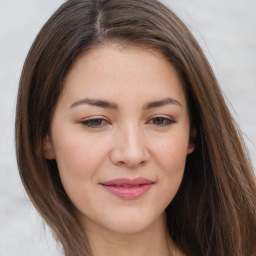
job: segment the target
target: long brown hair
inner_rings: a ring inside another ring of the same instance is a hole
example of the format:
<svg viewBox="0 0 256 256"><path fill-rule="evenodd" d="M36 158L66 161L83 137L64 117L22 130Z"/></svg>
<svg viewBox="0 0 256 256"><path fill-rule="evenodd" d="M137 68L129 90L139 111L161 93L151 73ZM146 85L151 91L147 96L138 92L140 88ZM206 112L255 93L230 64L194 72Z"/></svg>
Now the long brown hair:
<svg viewBox="0 0 256 256"><path fill-rule="evenodd" d="M32 45L25 62L20 81L17 103L16 122L16 143L17 159L21 178L28 194L37 209L62 244L67 256L91 256L90 246L74 212L74 208L63 188L59 177L56 161L44 159L43 142L48 132L57 100L63 89L65 76L75 61L80 55L101 44L114 43L130 46L151 47L160 51L176 68L184 85L190 111L191 123L197 132L196 138L192 138L196 144L195 150L187 159L183 181L175 198L166 209L168 230L175 243L188 256L251 256L256 254L256 192L255 177L238 128L230 114L211 68L197 42L183 23L174 13L156 0L69 0L64 3L52 16L43 27Z"/></svg>

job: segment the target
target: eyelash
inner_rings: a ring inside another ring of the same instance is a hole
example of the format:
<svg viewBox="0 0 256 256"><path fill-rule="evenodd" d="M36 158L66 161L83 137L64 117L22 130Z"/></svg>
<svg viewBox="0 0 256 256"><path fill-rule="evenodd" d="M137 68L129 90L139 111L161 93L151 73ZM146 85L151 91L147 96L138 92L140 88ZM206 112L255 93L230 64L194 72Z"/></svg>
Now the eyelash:
<svg viewBox="0 0 256 256"><path fill-rule="evenodd" d="M88 119L81 122L82 125L89 128L102 128L104 126L109 124L109 122L105 119L100 117L96 117L94 118ZM172 119L160 116L155 117L151 118L149 122L146 122L155 125L158 127L166 127L176 123L176 121ZM155 124L151 122L155 120L156 122L156 120L160 121L161 119L162 123L160 124ZM100 124L94 124L92 123L96 121L96 122L100 121ZM102 124L103 123L105 124Z"/></svg>
<svg viewBox="0 0 256 256"><path fill-rule="evenodd" d="M103 118L97 117L93 117L95 118L88 119L81 122L82 125L86 127L93 128L100 128L104 126L104 124L102 124L103 121L105 124L109 124L109 122ZM101 121L101 124L93 124L93 122L98 121L100 120Z"/></svg>
<svg viewBox="0 0 256 256"><path fill-rule="evenodd" d="M161 121L165 123L159 124L157 125L158 124L154 124L156 125L159 127L164 127L169 126L175 123L176 123L176 121L172 119L160 116L156 116L158 117L152 117L154 118L150 119L150 121L155 120L157 120L157 118L159 122L159 118L161 120L163 120Z"/></svg>

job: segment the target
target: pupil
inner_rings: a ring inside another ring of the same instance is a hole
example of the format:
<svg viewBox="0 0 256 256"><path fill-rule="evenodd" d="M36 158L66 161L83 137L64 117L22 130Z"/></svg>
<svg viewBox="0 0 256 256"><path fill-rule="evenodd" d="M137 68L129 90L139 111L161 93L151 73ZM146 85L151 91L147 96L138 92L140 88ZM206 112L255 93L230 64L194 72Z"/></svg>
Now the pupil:
<svg viewBox="0 0 256 256"><path fill-rule="evenodd" d="M163 118L159 117L157 119L156 117L154 123L157 124L163 124Z"/></svg>
<svg viewBox="0 0 256 256"><path fill-rule="evenodd" d="M93 125L101 125L102 121L99 119L94 119L92 122Z"/></svg>

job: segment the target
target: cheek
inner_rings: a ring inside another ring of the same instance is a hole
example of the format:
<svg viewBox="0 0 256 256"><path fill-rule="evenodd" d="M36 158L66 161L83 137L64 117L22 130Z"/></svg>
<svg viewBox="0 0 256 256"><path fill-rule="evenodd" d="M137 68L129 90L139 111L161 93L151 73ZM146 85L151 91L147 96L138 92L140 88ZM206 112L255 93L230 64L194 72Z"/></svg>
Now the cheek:
<svg viewBox="0 0 256 256"><path fill-rule="evenodd" d="M82 137L76 139L74 135L70 140L67 136L65 140L58 141L58 147L55 151L58 168L61 181L64 188L68 196L78 210L81 205L81 202L88 203L88 199L85 195L91 194L91 186L96 183L97 174L100 168L102 162L106 154L106 150L103 146L99 147L98 145L87 140L83 140Z"/></svg>
<svg viewBox="0 0 256 256"><path fill-rule="evenodd" d="M74 136L68 140L68 136L65 140L58 141L58 146L55 150L56 159L60 173L64 173L77 176L77 177L81 177L88 174L93 172L97 167L100 163L103 157L105 151L104 146L99 147L99 145L90 142L79 137L77 138Z"/></svg>
<svg viewBox="0 0 256 256"><path fill-rule="evenodd" d="M187 155L188 145L188 138L180 136L175 136L175 138L170 139L166 139L166 140L159 144L155 151L157 156L158 164L161 165L162 169L166 172L168 173L184 171L185 164Z"/></svg>
<svg viewBox="0 0 256 256"><path fill-rule="evenodd" d="M91 194L90 190L92 185L96 183L97 174L101 164L104 158L106 150L103 146L99 147L97 143L93 143L89 140L83 140L80 135L76 137L73 133L72 139L68 136L64 137L66 139L55 141L59 144L55 151L58 168L61 181L64 188L68 196L75 206L79 208L81 202L86 201L85 203L88 203L84 195Z"/></svg>
<svg viewBox="0 0 256 256"><path fill-rule="evenodd" d="M176 194L180 186L183 177L185 166L187 154L187 147L188 143L186 138L178 136L172 139L163 141L163 142L158 144L156 148L155 154L158 166L160 166L160 170L158 173L158 178L161 183L161 194L165 196L165 204L168 205L172 200Z"/></svg>

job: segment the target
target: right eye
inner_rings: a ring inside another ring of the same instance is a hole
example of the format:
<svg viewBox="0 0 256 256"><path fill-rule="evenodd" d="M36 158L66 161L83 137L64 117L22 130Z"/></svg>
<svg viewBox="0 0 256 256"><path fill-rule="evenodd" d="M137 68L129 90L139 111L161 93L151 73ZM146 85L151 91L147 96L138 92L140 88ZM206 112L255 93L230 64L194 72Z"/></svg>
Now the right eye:
<svg viewBox="0 0 256 256"><path fill-rule="evenodd" d="M109 124L109 122L102 118L91 118L93 119L89 119L81 121L81 124L84 126L91 128L100 128L104 126Z"/></svg>

